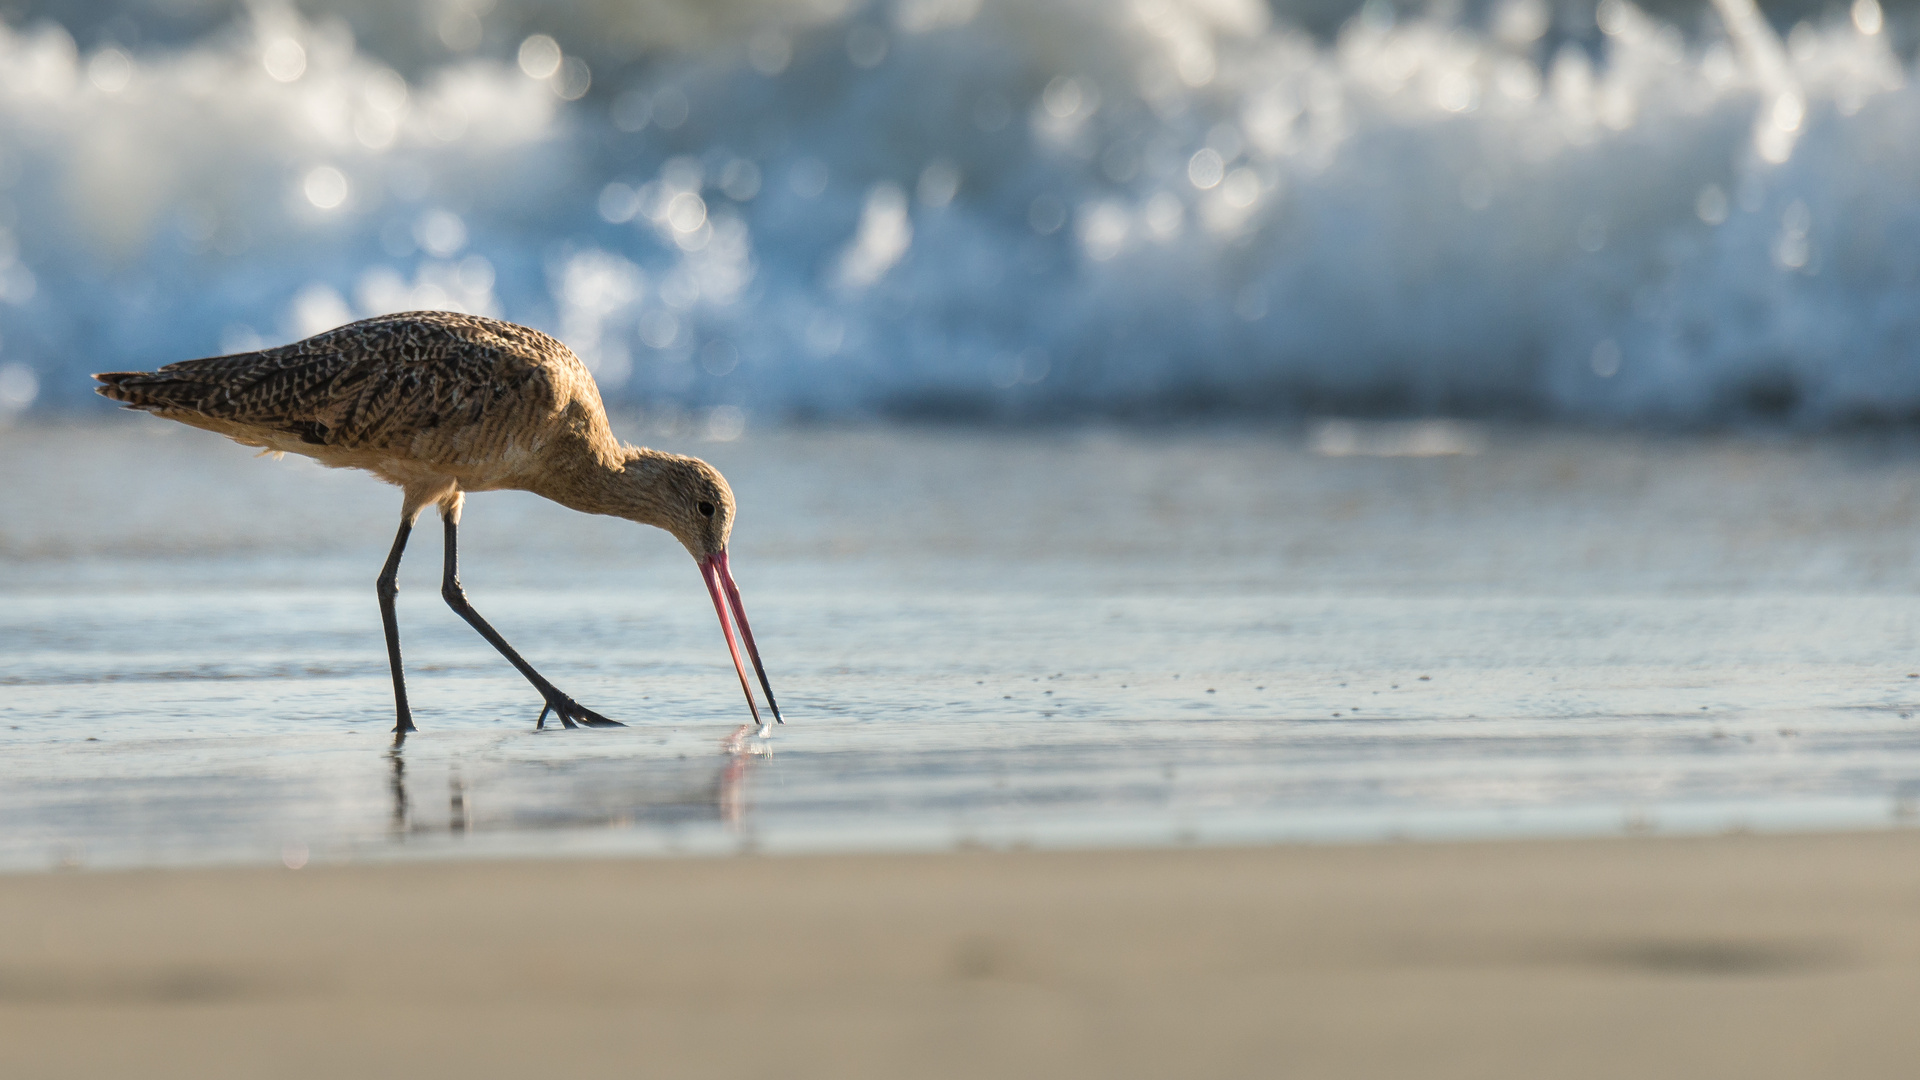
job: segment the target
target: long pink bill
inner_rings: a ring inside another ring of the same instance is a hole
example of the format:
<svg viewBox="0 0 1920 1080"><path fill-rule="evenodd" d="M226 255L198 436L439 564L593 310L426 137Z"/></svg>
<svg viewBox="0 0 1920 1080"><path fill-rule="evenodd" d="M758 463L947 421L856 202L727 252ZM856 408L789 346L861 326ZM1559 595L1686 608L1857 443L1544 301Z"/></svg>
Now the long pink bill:
<svg viewBox="0 0 1920 1080"><path fill-rule="evenodd" d="M733 630L733 623L737 623L757 677L776 722L784 723L774 697L746 617L739 590L730 572L727 553L723 551L699 562L701 571L710 593L734 664L756 725L761 722ZM733 615L730 623L729 606Z"/></svg>
<svg viewBox="0 0 1920 1080"><path fill-rule="evenodd" d="M727 554L723 551L717 557L719 575L724 586L733 615L770 709L777 723L784 723L759 656L752 632L746 616L739 588L731 574Z"/></svg>

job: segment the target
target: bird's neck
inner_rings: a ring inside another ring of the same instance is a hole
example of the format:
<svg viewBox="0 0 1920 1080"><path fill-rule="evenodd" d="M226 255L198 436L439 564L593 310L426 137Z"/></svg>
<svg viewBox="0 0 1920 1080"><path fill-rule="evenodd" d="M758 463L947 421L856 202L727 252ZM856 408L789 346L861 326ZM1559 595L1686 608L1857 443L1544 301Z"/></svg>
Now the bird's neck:
<svg viewBox="0 0 1920 1080"><path fill-rule="evenodd" d="M555 448L534 492L579 512L615 516L659 526L665 519L658 480L661 464L672 456L659 451L616 443L604 446L584 442Z"/></svg>

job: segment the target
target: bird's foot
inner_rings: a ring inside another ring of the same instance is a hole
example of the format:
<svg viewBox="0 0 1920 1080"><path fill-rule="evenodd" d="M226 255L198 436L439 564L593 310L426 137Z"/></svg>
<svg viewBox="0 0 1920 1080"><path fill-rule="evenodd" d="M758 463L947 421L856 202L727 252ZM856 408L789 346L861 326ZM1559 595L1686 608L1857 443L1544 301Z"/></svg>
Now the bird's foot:
<svg viewBox="0 0 1920 1080"><path fill-rule="evenodd" d="M536 730L543 729L548 714L552 713L569 729L579 726L598 727L616 727L625 725L584 707L566 695L555 691L546 695L546 702L536 722Z"/></svg>

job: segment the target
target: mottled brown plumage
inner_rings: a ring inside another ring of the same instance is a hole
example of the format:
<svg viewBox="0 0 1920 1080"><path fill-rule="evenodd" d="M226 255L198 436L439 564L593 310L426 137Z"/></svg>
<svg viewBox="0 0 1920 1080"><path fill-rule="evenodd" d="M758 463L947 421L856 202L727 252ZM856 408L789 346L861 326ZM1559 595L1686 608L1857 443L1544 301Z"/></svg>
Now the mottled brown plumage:
<svg viewBox="0 0 1920 1080"><path fill-rule="evenodd" d="M349 324L280 348L173 363L153 372L100 373L99 393L135 408L228 436L242 444L311 457L328 466L364 469L406 490L410 515L434 503L457 517L464 493L503 489L531 490L584 512L622 516L668 529L699 558L725 548L734 504L723 477L699 460L621 445L612 435L596 385L582 362L564 345L540 331L478 316L425 310ZM704 497L718 508L711 518L691 512Z"/></svg>
<svg viewBox="0 0 1920 1080"><path fill-rule="evenodd" d="M726 593L758 671L760 664L725 562L735 505L731 490L717 471L698 459L625 445L613 437L593 376L569 348L538 330L480 316L424 310L363 320L282 347L169 364L154 372L99 373L99 393L133 408L222 434L248 446L308 456L327 466L363 469L404 489L402 528L380 581L401 731L410 729L391 607L394 574L410 528L424 507L438 505L447 527L447 600L533 680L569 727L576 720L610 723L555 692L467 607L454 568L455 533L466 493L502 489L529 490L580 511L626 518L672 532L701 564L732 647L722 595Z"/></svg>

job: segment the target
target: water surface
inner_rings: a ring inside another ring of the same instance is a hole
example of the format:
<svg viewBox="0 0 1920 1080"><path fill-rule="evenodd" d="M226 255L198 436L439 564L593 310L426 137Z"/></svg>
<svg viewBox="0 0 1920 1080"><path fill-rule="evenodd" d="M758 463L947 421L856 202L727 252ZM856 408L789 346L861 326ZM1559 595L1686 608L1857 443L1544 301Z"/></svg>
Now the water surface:
<svg viewBox="0 0 1920 1080"><path fill-rule="evenodd" d="M418 529L401 580L400 615L419 733L397 749L373 582L397 519L398 493L360 475L265 459L213 437L130 416L122 423L0 431L0 867L13 869L567 852L650 853L1198 843L1899 825L1920 807L1920 563L1914 555L1920 445L1898 438L1647 437L1502 429L1307 428L1215 432L868 430L756 433L727 444L661 440L719 464L741 497L733 560L788 723L753 755L722 752L746 714L696 568L665 534L503 492L473 498L463 528L463 577L474 603L542 671L585 704L631 724L623 730L534 731L539 697L438 599L438 530Z"/></svg>

